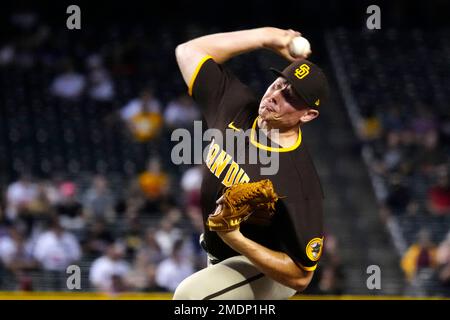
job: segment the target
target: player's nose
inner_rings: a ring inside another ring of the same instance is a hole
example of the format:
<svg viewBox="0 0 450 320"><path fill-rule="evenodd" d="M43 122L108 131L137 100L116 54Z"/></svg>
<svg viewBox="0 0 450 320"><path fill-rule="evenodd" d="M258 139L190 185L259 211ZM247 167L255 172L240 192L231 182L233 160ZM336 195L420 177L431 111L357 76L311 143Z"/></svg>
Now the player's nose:
<svg viewBox="0 0 450 320"><path fill-rule="evenodd" d="M273 92L270 97L270 102L271 102L278 105L280 101L283 97L281 91L282 90L278 90L274 92Z"/></svg>

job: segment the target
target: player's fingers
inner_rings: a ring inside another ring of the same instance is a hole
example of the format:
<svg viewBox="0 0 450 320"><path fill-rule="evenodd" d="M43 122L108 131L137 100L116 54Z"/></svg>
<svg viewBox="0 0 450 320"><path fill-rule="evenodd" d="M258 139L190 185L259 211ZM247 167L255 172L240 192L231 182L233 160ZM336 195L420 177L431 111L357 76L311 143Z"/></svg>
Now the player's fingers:
<svg viewBox="0 0 450 320"><path fill-rule="evenodd" d="M291 29L288 30L294 37L301 36L301 33L298 31Z"/></svg>
<svg viewBox="0 0 450 320"><path fill-rule="evenodd" d="M217 205L225 203L224 202L223 195L218 199L217 199L216 203Z"/></svg>
<svg viewBox="0 0 450 320"><path fill-rule="evenodd" d="M219 214L222 210L222 208L223 210L222 205L218 205L212 215L214 216L215 215Z"/></svg>
<svg viewBox="0 0 450 320"><path fill-rule="evenodd" d="M288 49L285 49L280 51L280 55L282 56L291 62L295 61L297 59L290 54Z"/></svg>

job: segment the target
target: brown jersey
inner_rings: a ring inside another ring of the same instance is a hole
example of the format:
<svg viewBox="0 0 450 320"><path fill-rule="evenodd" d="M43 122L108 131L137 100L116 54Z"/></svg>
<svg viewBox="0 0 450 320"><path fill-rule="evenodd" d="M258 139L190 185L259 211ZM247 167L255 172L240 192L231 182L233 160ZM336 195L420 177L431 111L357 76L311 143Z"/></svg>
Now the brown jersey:
<svg viewBox="0 0 450 320"><path fill-rule="evenodd" d="M265 179L271 179L277 193L283 197L277 204L275 213L269 225L252 224L251 219L241 224L241 232L250 239L270 249L285 252L300 266L306 270L314 270L321 255L323 244L323 194L320 181L311 158L299 130L299 138L294 146L287 148L281 147L272 142L269 146L260 141L269 141L268 137L261 137L262 133L258 130L257 121L259 101L251 90L245 85L229 70L222 65L217 64L211 57L205 57L200 63L189 87L189 92L202 109L203 118L207 128L215 128L224 132L223 136L226 137L225 130L230 129L240 132L251 130L241 144L234 145L233 150L227 150L227 143L220 145L214 141L211 142L205 165L201 200L204 223L209 215L215 210L216 202L225 187L232 184ZM235 160L237 155L243 153L247 155L260 149L278 153L279 169L275 175L262 175L261 171L262 163L239 163ZM222 241L215 232L210 232L205 226L205 243L209 253L221 260L234 256L238 254Z"/></svg>

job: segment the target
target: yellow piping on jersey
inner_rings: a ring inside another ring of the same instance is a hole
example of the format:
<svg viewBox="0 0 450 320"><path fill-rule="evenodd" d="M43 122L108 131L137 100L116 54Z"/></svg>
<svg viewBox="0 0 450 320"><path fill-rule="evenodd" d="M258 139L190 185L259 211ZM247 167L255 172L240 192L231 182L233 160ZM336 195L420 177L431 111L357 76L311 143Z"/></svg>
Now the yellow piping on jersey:
<svg viewBox="0 0 450 320"><path fill-rule="evenodd" d="M192 96L192 92L194 83L201 68L206 61L210 59L214 59L209 55L207 55L201 59L196 68L190 80L188 87L188 92L189 96Z"/></svg>
<svg viewBox="0 0 450 320"><path fill-rule="evenodd" d="M295 144L289 147L287 147L275 148L263 145L256 141L255 137L257 121L259 117L257 117L253 123L250 137L250 141L255 147L260 148L267 151L276 152L288 152L294 150L301 145L302 139L302 133L300 128L299 126L299 131L297 140Z"/></svg>
<svg viewBox="0 0 450 320"><path fill-rule="evenodd" d="M300 264L299 265L300 267L306 271L313 271L317 268L317 264L315 264L315 265L311 267L307 267Z"/></svg>

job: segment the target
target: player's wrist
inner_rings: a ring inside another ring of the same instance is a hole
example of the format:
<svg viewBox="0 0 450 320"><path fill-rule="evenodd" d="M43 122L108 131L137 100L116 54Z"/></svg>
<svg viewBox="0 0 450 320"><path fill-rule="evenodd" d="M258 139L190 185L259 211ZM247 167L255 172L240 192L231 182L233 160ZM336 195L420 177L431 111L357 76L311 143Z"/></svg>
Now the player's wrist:
<svg viewBox="0 0 450 320"><path fill-rule="evenodd" d="M276 31L277 29L273 27L263 27L258 29L259 31L259 35L261 44L261 48L270 49L274 49L277 39L276 35L277 33Z"/></svg>
<svg viewBox="0 0 450 320"><path fill-rule="evenodd" d="M232 245L236 243L241 240L244 236L243 235L240 231L239 228L231 231L217 231L217 233L222 240L224 240L228 245Z"/></svg>

